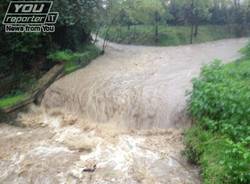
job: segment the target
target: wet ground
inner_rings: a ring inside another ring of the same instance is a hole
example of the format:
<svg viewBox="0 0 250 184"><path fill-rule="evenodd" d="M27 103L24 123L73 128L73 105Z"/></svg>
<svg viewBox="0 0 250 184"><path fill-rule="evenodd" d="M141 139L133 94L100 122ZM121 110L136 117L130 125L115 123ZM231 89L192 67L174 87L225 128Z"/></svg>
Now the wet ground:
<svg viewBox="0 0 250 184"><path fill-rule="evenodd" d="M228 62L240 57L238 50L245 45L248 39L232 39L190 46L168 47L169 48L125 46L110 43L105 55L98 58L85 68L69 75L54 83L46 92L42 107L31 106L28 112L19 114L17 120L23 127L0 124L0 183L7 184L60 184L84 184L88 183L93 184L168 184L200 183L198 169L188 164L181 154L183 147L183 129L188 126L188 119L185 114L185 91L191 88L191 79L199 74L201 66L217 58Z"/></svg>

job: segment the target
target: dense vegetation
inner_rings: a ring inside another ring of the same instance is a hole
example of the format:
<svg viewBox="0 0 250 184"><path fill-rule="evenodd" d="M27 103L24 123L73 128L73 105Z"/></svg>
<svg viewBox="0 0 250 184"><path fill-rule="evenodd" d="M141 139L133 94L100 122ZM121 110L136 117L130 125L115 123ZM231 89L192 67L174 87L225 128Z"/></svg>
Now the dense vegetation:
<svg viewBox="0 0 250 184"><path fill-rule="evenodd" d="M231 37L239 37L249 35L250 15L250 1L248 0L243 1L235 0L173 0L169 1L163 0L107 0L104 8L102 12L103 17L99 22L101 30L97 31L104 38L115 42L135 44L158 45L174 45L190 43L196 42L195 43L212 40ZM216 31L215 33L209 28L213 27ZM220 33L224 31L225 35Z"/></svg>
<svg viewBox="0 0 250 184"><path fill-rule="evenodd" d="M79 56L81 61L77 62L72 61L70 66L66 63L66 71L69 72L87 64L92 59L98 55L97 49L90 45L91 37L91 31L95 26L96 12L99 5L99 0L83 0L79 1L69 0L63 0L61 1L54 1L53 10L59 12L60 14L57 24L55 26L57 30L53 33L6 33L2 25L0 29L0 78L0 99L1 97L0 107L4 107L10 105L10 102L20 101L21 98L25 97L24 93L28 90L27 88L31 86L49 69L55 64L55 59L62 62L64 58L56 58L55 55L66 50L68 52ZM10 0L0 0L0 20L2 21L8 6Z"/></svg>
<svg viewBox="0 0 250 184"><path fill-rule="evenodd" d="M131 27L131 30L128 30L127 27L118 26L114 26L110 27L109 32L106 34L106 30L104 26L100 31L100 34L103 38L105 34L107 39L113 42L121 43L125 44L146 45L169 46L182 45L186 44L190 44L190 28L187 26L171 26L159 25L159 41L155 43L155 37L153 33L152 35L153 30L152 26L148 25L136 25ZM225 25L203 25L199 27L199 34L193 38L193 43L200 43L210 41L235 37L234 30L229 27ZM250 33L250 31L246 34L247 35Z"/></svg>
<svg viewBox="0 0 250 184"><path fill-rule="evenodd" d="M203 179L205 184L216 184L220 183L237 184L250 184L250 56L250 44L242 52L246 55L243 59L230 64L224 65L217 61L210 65L204 67L202 71L201 76L193 81L193 91L191 94L189 102L189 111L195 123L191 129L186 134L186 149L185 153L191 161L201 165Z"/></svg>
<svg viewBox="0 0 250 184"><path fill-rule="evenodd" d="M87 44L89 45L84 45L77 50L77 52L73 52L70 50L57 51L50 54L49 54L47 58L55 62L59 61L63 61L65 64L65 71L66 73L70 73L74 71L79 68L86 66L88 63L99 55L100 51L98 48L91 44Z"/></svg>

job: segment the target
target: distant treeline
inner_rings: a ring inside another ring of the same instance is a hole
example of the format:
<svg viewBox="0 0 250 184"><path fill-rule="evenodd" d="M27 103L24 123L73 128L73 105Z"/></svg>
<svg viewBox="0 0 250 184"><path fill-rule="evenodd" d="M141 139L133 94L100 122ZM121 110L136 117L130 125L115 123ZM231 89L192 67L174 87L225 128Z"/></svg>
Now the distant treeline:
<svg viewBox="0 0 250 184"><path fill-rule="evenodd" d="M192 43L194 37L198 35L200 25L208 24L217 25L230 25L235 31L236 36L245 36L245 31L249 28L250 20L250 1L246 0L242 1L238 0L107 0L103 1L102 12L103 16L100 20L100 28L103 24L108 25L114 25L127 26L128 31L134 25L150 25L154 26L155 42L159 41L159 24L172 25L190 25L191 28L190 33L190 42Z"/></svg>
<svg viewBox="0 0 250 184"><path fill-rule="evenodd" d="M250 22L250 0L245 0L240 3L240 0L58 0L54 2L52 11L60 12L60 15L56 27L56 33L5 33L4 26L0 27L0 78L13 74L17 80L20 79L19 74L25 71L39 71L41 67L46 67L47 61L46 56L52 52L58 50L62 50L69 49L73 51L77 50L79 46L86 42L90 41L93 30L97 30L103 26L107 27L107 33L110 26L126 26L129 31L133 25L151 25L154 30L154 38L155 42L159 42L159 25L186 25L190 26L190 42L193 43L193 38L199 34L199 26L204 24L223 25L227 24L231 26L237 36L244 36ZM10 0L0 0L0 19L2 22Z"/></svg>

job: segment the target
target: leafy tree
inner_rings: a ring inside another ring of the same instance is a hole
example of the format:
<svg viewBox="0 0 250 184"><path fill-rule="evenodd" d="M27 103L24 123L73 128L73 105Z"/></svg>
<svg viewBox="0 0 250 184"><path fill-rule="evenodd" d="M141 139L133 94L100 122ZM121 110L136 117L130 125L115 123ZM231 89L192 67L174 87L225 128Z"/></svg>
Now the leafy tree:
<svg viewBox="0 0 250 184"><path fill-rule="evenodd" d="M188 20L191 25L190 43L194 42L193 41L193 36L196 37L197 37L198 33L198 28L202 21L210 19L209 18L209 9L211 5L211 1L209 0L189 0L184 2L188 13L187 14Z"/></svg>
<svg viewBox="0 0 250 184"><path fill-rule="evenodd" d="M227 20L227 16L228 6L230 4L228 0L216 0L212 1L212 6L209 11L211 15L209 22L210 24L221 25L226 24Z"/></svg>
<svg viewBox="0 0 250 184"><path fill-rule="evenodd" d="M136 0L137 2L136 10L134 13L134 18L140 22L144 22L142 23L147 24L149 23L155 26L154 27L155 42L158 42L159 40L159 25L161 18L164 14L166 9L164 7L163 1L161 0Z"/></svg>
<svg viewBox="0 0 250 184"><path fill-rule="evenodd" d="M107 16L109 20L112 24L127 24L129 30L132 24L138 24L136 23L145 24L150 24L154 25L154 29L155 39L156 43L159 39L159 33L158 29L161 18L164 14L166 10L164 7L164 1L160 0L124 0L126 1L118 0L108 0L106 3ZM113 19L111 18L116 18L116 21L110 21Z"/></svg>
<svg viewBox="0 0 250 184"><path fill-rule="evenodd" d="M197 37L199 25L209 20L211 15L210 11L212 4L212 0L175 0L171 1L168 7L169 11L171 14L173 19L172 24L190 24L191 26L190 43L194 42L193 41L193 37Z"/></svg>
<svg viewBox="0 0 250 184"><path fill-rule="evenodd" d="M25 71L34 72L34 68L39 68L39 65L44 65L46 62L46 55L51 51L55 49L68 49L75 50L85 42L89 41L91 37L90 34L95 25L95 19L96 9L100 2L100 0L54 0L53 11L57 11L60 13L58 21L56 25L56 33L6 33L2 25L0 29L0 68L0 77L4 77L13 74L17 80L20 80L20 75ZM5 14L10 0L0 0L0 19L3 20Z"/></svg>
<svg viewBox="0 0 250 184"><path fill-rule="evenodd" d="M56 26L56 31L53 35L53 39L61 48L66 49L68 48L72 50L75 50L83 43L90 40L90 35L91 31L95 26L95 9L98 5L99 0L58 0L54 2L54 10L60 12L60 17Z"/></svg>

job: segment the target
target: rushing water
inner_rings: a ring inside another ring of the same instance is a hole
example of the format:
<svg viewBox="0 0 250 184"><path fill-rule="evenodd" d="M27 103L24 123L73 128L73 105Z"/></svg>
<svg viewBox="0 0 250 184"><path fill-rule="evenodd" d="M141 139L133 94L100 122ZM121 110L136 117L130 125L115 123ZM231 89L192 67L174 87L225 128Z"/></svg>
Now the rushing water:
<svg viewBox="0 0 250 184"><path fill-rule="evenodd" d="M60 107L97 122L118 122L123 126L131 128L148 128L155 127L159 128L182 127L186 126L188 122L185 116L185 107L186 101L185 92L191 89L191 79L199 74L201 66L216 59L220 59L224 62L232 61L241 55L237 51L245 45L248 39L232 39L200 44L175 47L150 47L109 44L105 55L100 57L87 67L65 77L52 85L46 93L43 103L46 107Z"/></svg>
<svg viewBox="0 0 250 184"><path fill-rule="evenodd" d="M110 44L105 55L100 57L85 68L69 75L54 83L47 91L44 98L42 107L31 107L28 112L20 113L16 120L26 128L0 124L0 184L122 184L199 184L199 169L189 165L180 153L184 147L182 137L182 128L188 126L188 119L185 114L185 91L191 88L191 79L199 73L202 64L210 62L215 58L222 59L227 62L240 56L237 51L247 42L247 39L227 40L197 45L163 48L157 47L145 47L125 46ZM151 130L141 130L149 127Z"/></svg>

